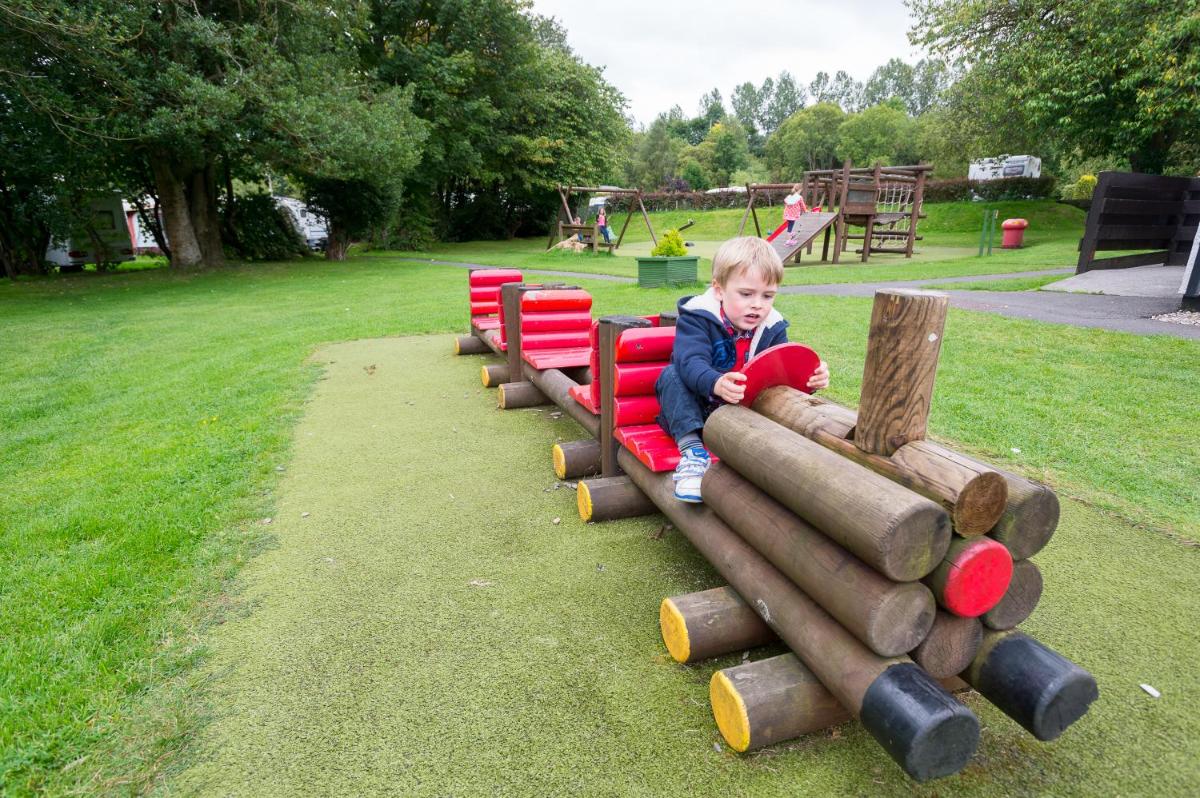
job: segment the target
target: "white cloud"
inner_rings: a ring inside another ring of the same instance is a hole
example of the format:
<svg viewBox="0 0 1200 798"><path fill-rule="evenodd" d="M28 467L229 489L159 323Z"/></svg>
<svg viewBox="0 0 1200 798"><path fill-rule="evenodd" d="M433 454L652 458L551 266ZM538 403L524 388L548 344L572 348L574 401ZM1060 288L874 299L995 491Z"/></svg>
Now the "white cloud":
<svg viewBox="0 0 1200 798"><path fill-rule="evenodd" d="M818 71L845 70L855 78L864 81L874 69L895 56L911 63L922 55L908 44L909 13L900 0L820 2L789 0L752 6L760 15L747 13L746 6L712 0L659 2L626 0L592 3L562 0L533 0L536 13L557 18L567 30L570 45L586 63L604 67L606 78L628 97L631 116L646 125L659 113L678 103L688 115L696 112L700 96L716 86L727 103L734 86L747 81L757 84L787 69L801 85L807 85Z"/></svg>

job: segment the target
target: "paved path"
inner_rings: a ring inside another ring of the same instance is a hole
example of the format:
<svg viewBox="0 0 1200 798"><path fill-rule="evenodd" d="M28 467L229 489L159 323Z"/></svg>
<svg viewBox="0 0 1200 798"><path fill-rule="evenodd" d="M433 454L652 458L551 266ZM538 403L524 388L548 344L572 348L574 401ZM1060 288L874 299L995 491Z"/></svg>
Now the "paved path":
<svg viewBox="0 0 1200 798"><path fill-rule="evenodd" d="M1139 297L1036 291L1012 292L947 290L953 306L963 309L995 313L1000 315L1082 327L1101 328L1143 335L1167 335L1200 341L1200 326L1154 321L1149 317L1179 310L1179 297ZM906 281L809 285L784 285L780 293L831 296L871 297L880 288L918 288L923 286L988 281L1048 275L1070 275L1075 269L1065 268L1014 273L932 278ZM523 273L624 283L636 283L636 278L547 270L523 269ZM403 260L472 269L497 267L479 264L411 258Z"/></svg>

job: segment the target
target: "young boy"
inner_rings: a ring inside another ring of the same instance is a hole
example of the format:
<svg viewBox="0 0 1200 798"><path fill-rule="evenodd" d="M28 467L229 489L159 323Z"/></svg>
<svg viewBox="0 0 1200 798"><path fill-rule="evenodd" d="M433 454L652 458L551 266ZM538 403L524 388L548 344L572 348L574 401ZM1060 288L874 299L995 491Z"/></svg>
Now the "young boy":
<svg viewBox="0 0 1200 798"><path fill-rule="evenodd" d="M737 404L743 397L745 376L739 370L760 351L787 341L787 323L772 305L783 276L783 264L771 245L759 238L743 237L724 242L713 257L713 285L703 294L679 300L676 336L671 361L659 377L655 388L662 409L657 421L677 442L682 458L675 472L675 496L683 502L701 502L700 482L711 460L700 439L706 417L721 403ZM823 389L829 385L829 371L824 361L808 382L809 390Z"/></svg>

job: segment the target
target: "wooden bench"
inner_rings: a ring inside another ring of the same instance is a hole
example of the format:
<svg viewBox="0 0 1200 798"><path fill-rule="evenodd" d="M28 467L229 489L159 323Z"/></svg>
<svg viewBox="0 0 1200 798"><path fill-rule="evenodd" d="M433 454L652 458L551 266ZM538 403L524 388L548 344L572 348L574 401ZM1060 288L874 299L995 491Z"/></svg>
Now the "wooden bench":
<svg viewBox="0 0 1200 798"><path fill-rule="evenodd" d="M606 248L611 252L614 247L613 243L603 243L603 236L597 223L587 224L574 224L558 222L558 242L572 238L578 237L585 246L590 246L593 252L597 252L601 248Z"/></svg>

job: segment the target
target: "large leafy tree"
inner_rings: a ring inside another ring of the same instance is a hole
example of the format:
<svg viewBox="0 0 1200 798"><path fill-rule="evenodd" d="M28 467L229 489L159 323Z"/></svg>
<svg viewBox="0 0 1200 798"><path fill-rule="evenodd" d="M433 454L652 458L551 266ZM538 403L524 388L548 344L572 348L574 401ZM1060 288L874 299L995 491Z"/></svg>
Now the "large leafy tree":
<svg viewBox="0 0 1200 798"><path fill-rule="evenodd" d="M346 166L349 156L338 150L343 140L361 135L347 129L373 116L377 99L358 71L350 41L361 35L363 18L355 0L295 0L287 4L222 2L218 0L49 0L0 7L0 21L7 31L0 49L0 93L50 120L56 130L107 157L115 173L140 176L142 185L125 188L152 191L161 203L174 268L191 269L221 264L224 255L217 198L232 169L261 163L303 164L307 173L328 176ZM378 98L384 128L375 119L371 132L407 142L419 140L420 130L397 96ZM374 181L394 180L411 160L399 149L377 148L369 153Z"/></svg>
<svg viewBox="0 0 1200 798"><path fill-rule="evenodd" d="M887 165L909 160L915 148L915 129L900 100L894 99L889 102L877 105L850 116L839 126L838 133L837 154L839 159L849 159L857 164L864 165L879 161Z"/></svg>
<svg viewBox="0 0 1200 798"><path fill-rule="evenodd" d="M847 116L837 104L826 101L802 109L787 119L766 143L766 162L772 173L779 179L794 179L805 171L834 167L837 163L838 130Z"/></svg>
<svg viewBox="0 0 1200 798"><path fill-rule="evenodd" d="M1001 4L977 0L910 0L915 19L910 40L954 60L969 70L958 84L960 113L975 113L981 127L994 131L996 140L1016 126L1033 131L1044 141L1058 140L1086 155L1125 157L1136 171L1159 172L1172 166L1191 145L1200 126L1200 9L1193 0L1130 0L1118 4L1086 0L1015 0Z"/></svg>

